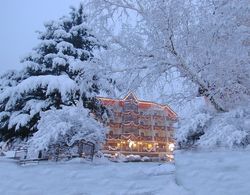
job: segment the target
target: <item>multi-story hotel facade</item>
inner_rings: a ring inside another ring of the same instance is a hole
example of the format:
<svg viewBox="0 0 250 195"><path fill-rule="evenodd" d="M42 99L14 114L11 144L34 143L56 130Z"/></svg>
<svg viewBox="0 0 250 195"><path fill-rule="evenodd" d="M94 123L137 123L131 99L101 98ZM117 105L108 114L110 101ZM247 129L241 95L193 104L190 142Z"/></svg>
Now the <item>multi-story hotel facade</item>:
<svg viewBox="0 0 250 195"><path fill-rule="evenodd" d="M132 154L143 156L164 156L172 153L174 145L173 135L174 131L173 125L177 119L176 113L168 106L159 104L152 102L138 100L136 96L131 92L123 99L98 98L102 104L109 110L111 114L108 120L107 124L109 131L106 136L106 142L103 148L103 153L114 154L121 153L125 155Z"/></svg>

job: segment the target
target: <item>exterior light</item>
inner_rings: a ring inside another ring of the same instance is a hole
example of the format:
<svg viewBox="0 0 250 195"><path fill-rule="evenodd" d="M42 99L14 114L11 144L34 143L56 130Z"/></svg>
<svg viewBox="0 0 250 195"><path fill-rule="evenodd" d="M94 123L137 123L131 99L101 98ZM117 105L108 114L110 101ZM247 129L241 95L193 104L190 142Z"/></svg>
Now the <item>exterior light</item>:
<svg viewBox="0 0 250 195"><path fill-rule="evenodd" d="M129 149L130 148L134 147L132 146L135 145L135 142L129 139L128 141L129 145Z"/></svg>
<svg viewBox="0 0 250 195"><path fill-rule="evenodd" d="M175 147L176 146L172 143L170 143L168 147L170 151L173 151Z"/></svg>

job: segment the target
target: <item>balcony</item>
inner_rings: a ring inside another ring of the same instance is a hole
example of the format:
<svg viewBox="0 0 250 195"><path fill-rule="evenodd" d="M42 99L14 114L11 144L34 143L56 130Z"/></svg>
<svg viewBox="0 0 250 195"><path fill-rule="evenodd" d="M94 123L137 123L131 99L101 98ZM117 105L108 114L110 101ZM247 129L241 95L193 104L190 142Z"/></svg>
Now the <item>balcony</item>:
<svg viewBox="0 0 250 195"><path fill-rule="evenodd" d="M127 134L113 135L107 134L106 137L109 140L128 140L130 139L134 141L150 141L167 142L168 140L168 138L164 137L155 136L154 138L151 136L138 136L131 134Z"/></svg>

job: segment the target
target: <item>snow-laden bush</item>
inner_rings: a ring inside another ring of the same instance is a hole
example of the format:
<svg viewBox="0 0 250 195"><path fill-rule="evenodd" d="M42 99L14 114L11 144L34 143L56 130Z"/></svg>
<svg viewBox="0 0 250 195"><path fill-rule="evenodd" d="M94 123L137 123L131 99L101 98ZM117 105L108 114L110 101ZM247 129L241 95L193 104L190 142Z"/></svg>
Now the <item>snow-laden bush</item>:
<svg viewBox="0 0 250 195"><path fill-rule="evenodd" d="M178 126L176 129L175 137L177 142L180 147L189 147L196 143L196 142L200 137L200 136L204 134L204 129L207 128L208 124L212 117L212 111L208 110L205 102L204 99L200 98L196 98L188 104L186 106L180 113Z"/></svg>
<svg viewBox="0 0 250 195"><path fill-rule="evenodd" d="M202 98L198 98L193 101L184 109L179 121L178 127L176 131L175 137L179 147L183 148L187 148L191 147L195 145L199 147L205 148L220 147L230 147L246 145L250 144L250 106L248 105L226 112L218 113L212 110L206 102Z"/></svg>
<svg viewBox="0 0 250 195"><path fill-rule="evenodd" d="M150 162L152 160L147 156L145 156L141 158L141 161L146 162Z"/></svg>
<svg viewBox="0 0 250 195"><path fill-rule="evenodd" d="M217 146L226 147L230 147L242 145L246 145L250 144L249 133L250 135L250 106L246 107L240 107L232 111L215 115L211 121L211 123L208 128L205 129L205 133L202 137L201 135L199 142L198 140L198 144L202 147L212 147Z"/></svg>
<svg viewBox="0 0 250 195"><path fill-rule="evenodd" d="M134 155L130 154L132 155L127 155L126 158L127 161L132 162L137 162L141 161L141 156L139 155Z"/></svg>
<svg viewBox="0 0 250 195"><path fill-rule="evenodd" d="M50 145L58 144L65 145L69 148L77 141L86 140L84 141L89 141L95 144L95 149L98 150L103 142L104 142L106 129L97 121L91 115L88 110L82 107L72 107L66 106L61 109L54 109L43 112L37 126L38 130L28 142L28 157L37 157L39 152L39 151L43 151L52 152L54 151L48 151ZM57 148L51 148L54 150Z"/></svg>

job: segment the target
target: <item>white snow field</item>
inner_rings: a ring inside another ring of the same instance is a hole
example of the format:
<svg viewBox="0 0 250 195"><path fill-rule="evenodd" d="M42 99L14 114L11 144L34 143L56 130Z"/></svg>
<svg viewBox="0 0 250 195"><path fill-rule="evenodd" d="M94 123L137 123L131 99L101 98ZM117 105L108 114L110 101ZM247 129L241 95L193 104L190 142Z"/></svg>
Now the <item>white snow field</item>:
<svg viewBox="0 0 250 195"><path fill-rule="evenodd" d="M228 151L222 150L212 151L198 151L186 152L180 151L176 152L175 156L176 174L176 182L187 190L193 195L250 195L250 149L246 150L236 151L237 150Z"/></svg>
<svg viewBox="0 0 250 195"><path fill-rule="evenodd" d="M250 195L250 150L233 151L229 150L225 151L220 150L208 151L202 151L177 151L175 154L175 164L167 163L154 163L150 162L141 163L117 163L102 161L96 161L92 164L77 160L57 163L52 162L35 165L28 165L22 166L18 165L12 160L0 157L0 195L169 195Z"/></svg>
<svg viewBox="0 0 250 195"><path fill-rule="evenodd" d="M74 162L62 163L44 163L37 165L30 165L22 166L18 165L11 160L0 158L0 195L159 195L164 195L168 194L173 195L185 195L187 194L184 189L175 183L174 172L174 164L145 163L94 163L94 164Z"/></svg>

